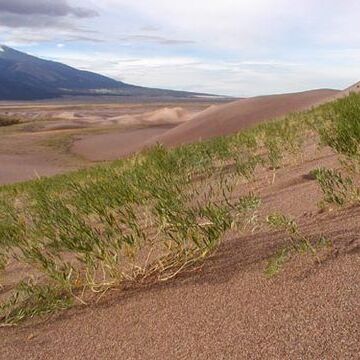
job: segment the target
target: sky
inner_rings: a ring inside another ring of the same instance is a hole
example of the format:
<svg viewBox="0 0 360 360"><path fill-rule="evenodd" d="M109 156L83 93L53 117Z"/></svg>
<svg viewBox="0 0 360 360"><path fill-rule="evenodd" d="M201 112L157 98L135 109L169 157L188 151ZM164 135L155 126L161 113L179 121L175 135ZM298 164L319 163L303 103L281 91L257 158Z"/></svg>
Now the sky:
<svg viewBox="0 0 360 360"><path fill-rule="evenodd" d="M0 43L43 58L62 62L78 68L97 72L131 84L153 87L193 91L235 96L250 96L328 87L335 88L344 88L360 80L360 0L352 0L158 0L0 0Z"/></svg>

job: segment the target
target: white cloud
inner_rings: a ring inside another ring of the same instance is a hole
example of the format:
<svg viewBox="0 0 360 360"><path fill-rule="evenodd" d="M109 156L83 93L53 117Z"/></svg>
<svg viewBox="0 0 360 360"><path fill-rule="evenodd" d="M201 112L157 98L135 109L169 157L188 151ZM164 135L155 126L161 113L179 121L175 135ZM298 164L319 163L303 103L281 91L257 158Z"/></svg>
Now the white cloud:
<svg viewBox="0 0 360 360"><path fill-rule="evenodd" d="M360 0L301 0L184 0L180 1L158 0L68 0L69 5L90 9L100 15L86 20L86 30L64 28L53 31L31 29L25 33L17 28L3 32L0 38L14 44L31 42L36 43L50 41L49 50L40 47L37 55L55 58L75 66L102 73L132 83L140 85L238 95L248 95L305 89L315 87L343 87L360 79L360 23L358 19ZM66 44L65 48L57 48L56 44Z"/></svg>
<svg viewBox="0 0 360 360"><path fill-rule="evenodd" d="M64 62L71 65L80 67L85 70L96 71L125 82L146 86L194 91L236 96L253 96L257 95L305 90L311 88L332 87L345 88L355 81L354 74L360 74L360 62L347 67L341 72L334 72L333 66L318 65L314 63L303 63L281 62L273 60L266 61L250 60L236 62L232 61L212 60L207 61L201 58L176 56L135 58L107 53L100 53L88 54L68 52L65 56L63 52L50 59Z"/></svg>
<svg viewBox="0 0 360 360"><path fill-rule="evenodd" d="M204 47L214 47L240 51L289 41L288 36L294 35L305 38L309 42L325 41L330 42L360 40L360 23L357 18L360 11L360 2L356 0L333 1L309 0L296 1L292 0L195 0L170 1L166 0L139 0L130 2L126 0L103 0L100 5L105 12L108 7L118 15L122 12L133 14L134 19L146 19L149 23L157 25L166 32L170 31L178 34L183 37L203 43Z"/></svg>

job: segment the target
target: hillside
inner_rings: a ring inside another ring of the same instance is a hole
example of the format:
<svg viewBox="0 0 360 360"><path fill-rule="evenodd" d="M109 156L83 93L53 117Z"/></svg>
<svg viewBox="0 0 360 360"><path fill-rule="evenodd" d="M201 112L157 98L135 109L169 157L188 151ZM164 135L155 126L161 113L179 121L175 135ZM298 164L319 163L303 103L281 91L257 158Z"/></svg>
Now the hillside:
<svg viewBox="0 0 360 360"><path fill-rule="evenodd" d="M199 141L219 136L232 134L248 127L253 126L263 121L287 115L292 112L302 111L335 98L341 92L337 90L325 89L314 90L298 93L264 96L242 99L221 106L213 107L199 114L189 121L156 138L151 140L150 144L160 143L172 146Z"/></svg>
<svg viewBox="0 0 360 360"><path fill-rule="evenodd" d="M126 159L63 175L0 188L0 311L2 354L7 359L29 358L76 359L90 358L159 359L324 359L355 359L360 351L360 240L360 94L353 93L310 110L268 121L234 134L171 149L160 145Z"/></svg>
<svg viewBox="0 0 360 360"><path fill-rule="evenodd" d="M171 97L190 98L201 94L190 93L181 91L165 90L148 88L127 84L92 72L79 70L57 62L44 60L15 50L6 46L0 46L0 100L31 100L53 98L60 97L66 95L70 96L87 95L126 96L135 97L139 96L148 97Z"/></svg>

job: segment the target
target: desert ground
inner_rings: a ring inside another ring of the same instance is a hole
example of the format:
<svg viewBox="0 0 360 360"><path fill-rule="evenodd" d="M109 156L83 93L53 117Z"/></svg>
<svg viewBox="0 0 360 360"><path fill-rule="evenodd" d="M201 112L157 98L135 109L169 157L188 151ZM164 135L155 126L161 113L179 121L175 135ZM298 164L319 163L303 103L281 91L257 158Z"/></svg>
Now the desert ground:
<svg viewBox="0 0 360 360"><path fill-rule="evenodd" d="M257 180L250 185L250 189L259 193L263 201L262 213L277 210L295 217L303 232L315 237L324 236L332 239L334 250L325 256L320 265L307 256L296 257L286 264L283 273L270 279L263 275L267 260L286 241L282 232L270 233L264 230L240 236L235 232L229 234L216 254L197 270L185 272L170 282L132 288L123 292L115 289L109 292L96 304L83 308L76 308L43 321L30 322L20 326L0 329L3 359L33 358L40 359L96 359L100 358L117 359L311 359L356 359L360 349L360 265L359 248L360 214L358 206L331 213L321 213L316 204L323 197L315 181L308 177L310 171L319 166L338 166L336 155L328 151L317 151L315 143L309 142L306 147L306 156L300 164L289 157L289 165L277 173L275 183L272 183L273 171L265 170L257 173ZM249 189L241 188L238 194L244 193Z"/></svg>
<svg viewBox="0 0 360 360"><path fill-rule="evenodd" d="M91 103L86 98L84 103L68 102L61 101L36 103L12 103L0 102L0 115L22 119L20 124L9 127L0 127L0 165L0 184L4 184L28 180L44 176L48 176L89 166L100 161L117 159L139 149L152 138L163 133L179 124L187 121L195 115L220 101L209 102L205 100L178 102L164 102L96 103Z"/></svg>
<svg viewBox="0 0 360 360"><path fill-rule="evenodd" d="M21 124L8 128L0 128L1 143L0 148L1 167L0 172L0 184L12 183L60 173L90 166L96 162L118 159L159 142L169 147L229 134L236 132L266 120L280 117L292 112L305 110L335 98L344 92L326 89L290 94L258 97L233 101L225 99L178 102L102 104L80 103L42 103L38 104L26 103L0 103L0 115L21 118Z"/></svg>
<svg viewBox="0 0 360 360"><path fill-rule="evenodd" d="M106 221L113 225L117 214L94 220L99 205L113 206L114 197L106 191L119 181L132 195L116 193L130 201L149 185L146 181L159 181L159 193L145 192L150 199L149 203L136 200L129 224L133 226L135 217L153 241L170 223L176 230L182 216L171 219L179 192L189 193L180 214L191 210L194 202L204 201L209 206L201 207L203 214L220 204L233 210L239 199L256 196L260 204L244 227L227 226L217 246L208 253L201 248L200 260L189 266L181 266L168 276L166 272L147 277L140 272L136 278L96 291L82 301L86 286L74 295L74 304L70 309L33 316L18 324L6 323L0 328L1 348L0 359L222 359L357 359L360 352L360 182L359 173L350 171L340 152L330 145L320 144L319 134L305 122L310 118L321 128L321 119L337 109L316 107L346 97L357 85L343 91L325 90L243 99L227 103L199 102L148 104L99 104L89 105L59 104L1 104L0 112L25 119L20 124L0 129L0 183L10 183L85 168L84 174L40 181L1 193L21 215L14 223L19 229L30 228L24 233L47 245L31 227L33 220L45 216L43 226L50 234L52 218L33 211L20 201L29 196L32 201L45 201L50 213L52 203L64 206L64 191L74 191L74 199L66 209L70 212L81 203L91 204L82 214L85 226L104 239L112 238L111 232L103 231ZM6 300L21 279L43 280L32 260L22 262L15 256L7 262L1 278L0 299ZM130 159L126 169L106 162L99 172L90 169L92 165L128 156L157 143L161 143L170 148ZM186 157L203 151L200 140L213 139L201 154L209 154L210 165L201 165L202 158L197 158L188 166ZM269 228L270 214L286 214L291 228ZM163 226L148 220L144 204L154 211L159 209ZM184 165L184 174L166 167L175 157ZM53 253L57 256L82 256L81 251L64 241L70 254ZM322 182L318 169L331 169L329 182ZM140 263L157 257L157 248L146 257L140 252ZM217 211L213 222L201 223L199 233L222 217ZM52 202L34 197L40 190L49 195ZM84 188L69 190L68 181L84 184ZM125 181L118 174L134 180L134 189ZM193 146L177 152L175 147L183 144ZM164 172L157 173L154 163L164 167ZM173 190L171 198L165 197L165 190ZM236 136L217 141L220 135ZM201 221L196 218L189 231ZM159 198L162 202L160 207L153 206ZM142 168L148 158L151 166ZM170 255L173 248L167 244L166 248ZM97 194L98 198L88 197L88 193ZM169 214L161 211L169 205ZM158 270L165 259L160 257ZM75 229L65 234L78 234ZM258 143L252 146L253 135ZM329 198L329 183L333 185ZM354 102L360 104L358 94Z"/></svg>

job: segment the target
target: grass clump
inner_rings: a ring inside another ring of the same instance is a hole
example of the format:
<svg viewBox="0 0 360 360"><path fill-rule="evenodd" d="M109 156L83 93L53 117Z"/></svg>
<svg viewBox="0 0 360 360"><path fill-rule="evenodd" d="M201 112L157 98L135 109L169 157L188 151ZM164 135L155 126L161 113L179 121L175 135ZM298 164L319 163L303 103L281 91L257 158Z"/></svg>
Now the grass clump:
<svg viewBox="0 0 360 360"><path fill-rule="evenodd" d="M321 205L324 203L330 204L334 204L339 206L343 206L347 203L356 201L360 199L360 189L356 188L351 177L348 176L344 177L342 173L338 170L322 168L319 168L312 171L311 175L316 179L320 186L324 196Z"/></svg>
<svg viewBox="0 0 360 360"><path fill-rule="evenodd" d="M289 248L285 248L280 250L270 259L269 259L266 267L264 272L267 277L272 277L278 274L281 270L284 264L285 264L289 257Z"/></svg>
<svg viewBox="0 0 360 360"><path fill-rule="evenodd" d="M317 129L321 137L322 142L332 148L338 153L345 156L348 160L355 161L359 166L360 162L360 94L356 93L351 93L350 95L337 101L325 108L321 115L323 121L317 125Z"/></svg>
<svg viewBox="0 0 360 360"><path fill-rule="evenodd" d="M0 306L0 320L3 326L10 325L14 325L25 319L28 319L53 313L57 311L64 310L70 307L73 302L71 297L55 287L48 285L38 285L30 283L21 282L17 287L14 293L8 301Z"/></svg>
<svg viewBox="0 0 360 360"><path fill-rule="evenodd" d="M312 244L311 239L302 233L294 219L279 213L275 213L268 216L266 220L267 223L271 229L284 232L288 235L288 240L289 244L283 248L269 260L265 272L266 276L271 276L275 275L280 271L282 267L291 256L291 254L298 253L303 253L310 252L317 262L320 262L317 252L316 247Z"/></svg>

